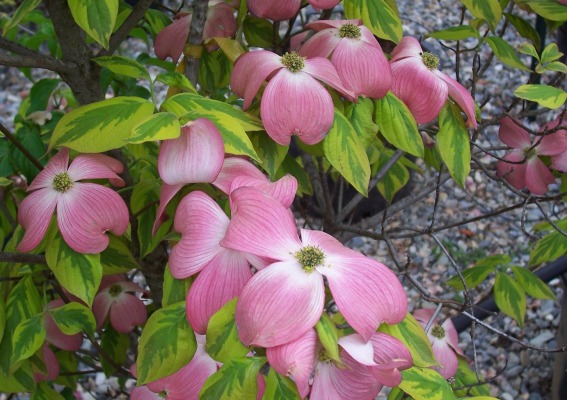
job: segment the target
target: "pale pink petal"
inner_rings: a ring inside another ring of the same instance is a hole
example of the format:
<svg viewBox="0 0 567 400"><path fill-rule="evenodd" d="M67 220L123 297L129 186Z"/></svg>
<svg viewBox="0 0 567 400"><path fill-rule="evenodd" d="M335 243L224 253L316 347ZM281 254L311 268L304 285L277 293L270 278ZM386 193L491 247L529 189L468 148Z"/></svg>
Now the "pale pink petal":
<svg viewBox="0 0 567 400"><path fill-rule="evenodd" d="M75 181L87 179L101 179L106 178L110 180L113 185L118 186L124 186L124 182L117 174L123 172L123 167L120 162L112 158L102 154L84 154L76 157L71 163L68 170L68 174L72 181Z"/></svg>
<svg viewBox="0 0 567 400"><path fill-rule="evenodd" d="M440 71L436 70L431 71L437 76L447 83L449 96L460 106L467 116L466 124L468 127L475 128L477 127L475 108L475 103L469 91L458 82Z"/></svg>
<svg viewBox="0 0 567 400"><path fill-rule="evenodd" d="M299 49L299 55L310 58L319 57L327 58L341 41L342 40L338 35L338 29L325 29L316 33L303 44ZM317 30L318 25L315 23L310 23L305 27ZM325 27L328 24L324 24Z"/></svg>
<svg viewBox="0 0 567 400"><path fill-rule="evenodd" d="M390 89L392 83L392 79L390 66L384 54L380 48L368 44L362 40L352 39L343 39L339 45L335 48L331 60L333 64L336 68L339 76L345 87L352 91L356 97L361 95L372 98L382 98Z"/></svg>
<svg viewBox="0 0 567 400"><path fill-rule="evenodd" d="M452 321L448 318L443 322L442 327L444 328L446 336L446 341L456 353L465 356L459 345L459 340L458 333Z"/></svg>
<svg viewBox="0 0 567 400"><path fill-rule="evenodd" d="M276 21L281 21L290 19L295 16L298 12L301 4L301 0L291 0L281 1L277 0L273 1L265 0L247 0L248 7L251 12L258 17L270 19Z"/></svg>
<svg viewBox="0 0 567 400"><path fill-rule="evenodd" d="M298 52L303 44L309 39L309 35L311 33L308 31L303 31L295 34L291 36L289 43L289 51L294 51Z"/></svg>
<svg viewBox="0 0 567 400"><path fill-rule="evenodd" d="M25 233L21 241L17 247L17 251L24 252L32 250L39 245L45 234L48 228L54 211L61 194L53 189L47 188L43 188L28 195L21 203L18 212L18 221L24 229Z"/></svg>
<svg viewBox="0 0 567 400"><path fill-rule="evenodd" d="M326 276L334 299L339 309L348 323L368 341L381 323L395 324L403 320L407 311L407 299L404 290L395 274L389 268L382 264L345 248L342 254L327 254L323 266L315 267L318 271Z"/></svg>
<svg viewBox="0 0 567 400"><path fill-rule="evenodd" d="M316 358L317 340L317 333L312 328L303 335L297 339L289 343L278 346L267 348L266 354L269 364L277 372L282 375L291 377L296 384L301 398L305 398L309 393L309 380L314 367L314 363Z"/></svg>
<svg viewBox="0 0 567 400"><path fill-rule="evenodd" d="M98 293L100 293L111 287L112 285L120 283L125 281L128 278L124 275L126 274L118 273L120 274L105 275L102 277L101 282L99 286Z"/></svg>
<svg viewBox="0 0 567 400"><path fill-rule="evenodd" d="M46 342L42 347L42 351L43 359L45 366L47 370L47 376L43 371L41 372L38 371L34 372L34 379L36 383L43 381L52 381L56 379L59 375L60 371L60 366L58 360L55 355L53 351Z"/></svg>
<svg viewBox="0 0 567 400"><path fill-rule="evenodd" d="M424 329L433 315L436 309L432 308L422 308L420 309L415 310L411 313Z"/></svg>
<svg viewBox="0 0 567 400"><path fill-rule="evenodd" d="M129 223L129 216L128 209L122 198L112 189L96 184L75 182L73 187L68 191L60 195L57 207L57 220L63 238L68 245L74 250L81 253L101 253L108 245L109 239L105 232L110 231L117 235L124 235Z"/></svg>
<svg viewBox="0 0 567 400"><path fill-rule="evenodd" d="M377 365L372 368L373 373L377 380L383 385L391 387L398 386L402 380L401 371L410 368L413 364L413 360L409 351L401 341L389 335L379 332L372 334L371 341L374 351L374 360Z"/></svg>
<svg viewBox="0 0 567 400"><path fill-rule="evenodd" d="M564 131L558 131L551 134L546 135L541 138L536 138L534 143L538 143L535 148L538 155L553 156L559 155L567 151L567 138Z"/></svg>
<svg viewBox="0 0 567 400"><path fill-rule="evenodd" d="M504 159L498 161L496 165L497 173L498 177L503 177L514 187L519 190L522 190L526 185L526 163L517 164L525 160L525 155L523 150L514 150L502 157ZM507 162L503 160L512 161L512 163Z"/></svg>
<svg viewBox="0 0 567 400"><path fill-rule="evenodd" d="M317 57L304 60L305 65L302 71L321 81L335 89L347 99L350 100L356 100L356 97L353 92L345 87L334 66L328 59L321 57Z"/></svg>
<svg viewBox="0 0 567 400"><path fill-rule="evenodd" d="M191 17L191 14L184 13L181 15L176 17L172 23L160 31L156 37L154 43L154 50L157 57L163 60L170 56L174 63L177 63L183 51L189 33Z"/></svg>
<svg viewBox="0 0 567 400"><path fill-rule="evenodd" d="M396 62L391 62L392 82L391 91L406 104L414 117L416 122L420 124L430 122L436 118L448 98L448 85L428 69L424 64L421 58L408 57Z"/></svg>
<svg viewBox="0 0 567 400"><path fill-rule="evenodd" d="M377 381L373 373L372 368L359 363L346 352L342 350L341 355L341 360L344 364L344 368L334 368L334 385L341 398L347 400L354 399L362 400L369 399L374 399L378 394L382 388L382 384Z"/></svg>
<svg viewBox="0 0 567 400"><path fill-rule="evenodd" d="M322 231L309 230L305 229L301 229L301 233L302 243L307 246L307 245L316 246L322 249L324 253L328 254L346 252L355 256L353 257L358 257L359 253L356 252L345 247L342 243L332 236Z"/></svg>
<svg viewBox="0 0 567 400"><path fill-rule="evenodd" d="M310 396L310 400L344 400L336 390L334 385L336 380L335 373L336 367L329 362L317 362L315 369L315 374L313 379L313 383Z"/></svg>
<svg viewBox="0 0 567 400"><path fill-rule="evenodd" d="M240 252L235 251L228 249L223 249L210 261L197 277L191 286L187 298L187 317L195 332L202 334L206 333L208 323L211 316L219 310L229 301L235 297L239 296L244 286L252 277L252 273L247 260L243 256Z"/></svg>
<svg viewBox="0 0 567 400"><path fill-rule="evenodd" d="M58 174L67 172L67 168L69 159L69 151L67 148L63 148L52 158L51 158L45 167L36 177L28 187L27 191L31 191L42 188L52 188L53 178Z"/></svg>
<svg viewBox="0 0 567 400"><path fill-rule="evenodd" d="M179 138L168 140L162 142L158 158L158 169L160 176L164 182L170 185L194 183L206 183L213 182L218 176L224 160L224 144L218 128L210 121L204 118L199 118L182 126ZM205 163L203 159L203 155L207 156Z"/></svg>
<svg viewBox="0 0 567 400"><path fill-rule="evenodd" d="M323 310L325 294L322 275L314 271L310 273L306 272L295 262L280 262L272 265L258 272L245 286L238 301L235 314L237 328L242 342L247 346L252 345L256 346L269 347L281 345L297 339L314 326L321 316Z"/></svg>
<svg viewBox="0 0 567 400"><path fill-rule="evenodd" d="M308 1L312 6L316 8L325 10L330 9L334 7L340 3L340 0L308 0Z"/></svg>
<svg viewBox="0 0 567 400"><path fill-rule="evenodd" d="M421 55L423 51L419 42L415 37L407 36L402 38L398 45L394 49L391 54L391 62L396 62L403 59L410 57L416 58L421 61Z"/></svg>
<svg viewBox="0 0 567 400"><path fill-rule="evenodd" d="M108 315L113 302L113 298L109 295L108 291L103 291L96 295L93 304L92 309L97 325L97 330L102 328L106 319Z"/></svg>
<svg viewBox="0 0 567 400"><path fill-rule="evenodd" d="M526 185L529 191L537 195L542 195L546 193L548 189L548 185L555 182L555 178L547 166L536 156L527 161L526 166L525 173Z"/></svg>
<svg viewBox="0 0 567 400"><path fill-rule="evenodd" d="M169 260L170 271L175 278L184 279L198 272L217 254L222 250L220 243L224 236L229 222L228 218L217 203L205 193L198 191L193 191L183 198L178 207L175 219L175 229L183 234L178 244L173 247Z"/></svg>
<svg viewBox="0 0 567 400"><path fill-rule="evenodd" d="M129 333L138 325L143 325L147 319L147 311L144 303L134 295L126 293L120 293L114 300L114 302L110 308L110 321L115 330L122 333Z"/></svg>
<svg viewBox="0 0 567 400"><path fill-rule="evenodd" d="M259 50L242 54L235 62L230 83L233 91L244 99L243 109L247 109L250 105L264 81L276 70L283 68L280 58L277 54L264 50Z"/></svg>
<svg viewBox="0 0 567 400"><path fill-rule="evenodd" d="M360 26L362 23L360 19L352 19L348 20L319 20L311 22L305 25L305 29L312 29L316 31L321 31L325 29L334 28L339 28L346 24L350 24ZM329 0L321 0L323 1L327 1Z"/></svg>
<svg viewBox="0 0 567 400"><path fill-rule="evenodd" d="M374 35L367 27L363 26L361 21L357 20L354 20L359 22L351 22L354 24L361 25L359 26L361 33L361 37L360 39L370 45L377 47L382 51L382 48Z"/></svg>
<svg viewBox="0 0 567 400"><path fill-rule="evenodd" d="M239 176L234 179L231 188L231 192L239 187L248 186L254 187L268 194L281 202L284 207L289 208L294 201L298 185L297 179L291 175L287 174L275 182L271 182L261 178L261 180L244 176Z"/></svg>
<svg viewBox="0 0 567 400"><path fill-rule="evenodd" d="M332 125L334 117L334 107L331 96L324 87L311 76L301 71L295 73L283 68L270 80L263 95L261 103L261 116L268 135L277 143L286 146L290 144L291 136L296 135L306 144L316 144L324 138ZM282 104L287 104L283 108Z"/></svg>
<svg viewBox="0 0 567 400"><path fill-rule="evenodd" d="M146 385L141 385L143 386L138 386L133 388L130 393L130 399L133 400L162 400L162 397L157 393L152 392Z"/></svg>
<svg viewBox="0 0 567 400"><path fill-rule="evenodd" d="M242 187L232 192L230 197L231 201L232 218L224 238L221 242L221 246L245 252L264 257L280 260L296 260L292 254L299 250L302 246L297 234L297 230L294 217L290 210L286 208L277 200L265 193L255 188L249 187Z"/></svg>
<svg viewBox="0 0 567 400"><path fill-rule="evenodd" d="M372 366L376 364L374 360L374 350L371 342L366 340L359 334L353 334L342 337L338 340L338 344L355 360L359 363L363 365Z"/></svg>
<svg viewBox="0 0 567 400"><path fill-rule="evenodd" d="M567 151L559 155L551 157L552 162L550 168L563 172L567 172Z"/></svg>
<svg viewBox="0 0 567 400"><path fill-rule="evenodd" d="M204 28L203 36L203 40L215 37L231 37L236 33L237 27L237 22L234 13L234 9L228 3L220 2L208 8L207 17Z"/></svg>
<svg viewBox="0 0 567 400"><path fill-rule="evenodd" d="M264 174L252 163L240 157L229 157L224 160L222 167L216 180L212 184L221 190L226 194L230 193L232 182L237 176L244 176L259 180L268 180Z"/></svg>
<svg viewBox="0 0 567 400"><path fill-rule="evenodd" d="M510 147L516 149L525 149L531 147L531 142L529 134L527 131L518 125L509 117L505 117L500 120L499 135L499 139L504 143Z"/></svg>
<svg viewBox="0 0 567 400"><path fill-rule="evenodd" d="M261 373L258 373L257 378L257 387L258 389L256 397L257 400L262 400L264 397L265 392L266 388L266 381L264 377Z"/></svg>
<svg viewBox="0 0 567 400"><path fill-rule="evenodd" d="M434 355L441 365L441 367L435 366L433 368L438 371L441 375L447 379L455 376L458 366L458 359L453 349L449 347L447 343L443 340L437 339L432 340L432 347Z"/></svg>
<svg viewBox="0 0 567 400"><path fill-rule="evenodd" d="M175 185L169 185L164 182L161 187L160 192L160 197L159 204L158 208L156 212L156 218L153 225L152 230L152 235L154 235L162 224L167 218L164 214L166 208L169 203L178 192L182 189L184 185L183 183Z"/></svg>

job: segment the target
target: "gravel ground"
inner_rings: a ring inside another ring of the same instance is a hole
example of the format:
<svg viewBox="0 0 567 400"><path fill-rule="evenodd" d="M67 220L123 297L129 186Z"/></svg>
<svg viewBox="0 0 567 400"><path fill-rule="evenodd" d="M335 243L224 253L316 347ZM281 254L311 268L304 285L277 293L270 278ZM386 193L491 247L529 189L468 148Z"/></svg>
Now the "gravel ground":
<svg viewBox="0 0 567 400"><path fill-rule="evenodd" d="M480 375L489 381L492 395L505 400L550 400L553 355L529 350L499 337L485 328L477 326L473 336L470 331L460 334L461 345L468 358L473 359L472 336L476 346L476 361ZM510 255L518 265L525 265L532 244L520 225L521 211L515 211L495 218L440 232L437 236L447 247L461 268L471 265L478 259L492 254L505 253ZM437 225L485 213L502 205L517 201L498 184L474 170L464 189L449 181L442 187L437 214ZM415 276L434 296L447 297L447 287L442 283L455 273L453 266L431 238L423 236L411 239L395 240L395 245L402 260L409 256ZM550 348L557 347L555 336L559 321L559 301L529 300L526 322L522 328L516 322L500 314L485 320L491 325L533 345ZM459 22L460 12L454 0L424 1L398 0L400 14L404 16L404 34L419 36ZM489 70L478 86L476 99L480 102L492 95L482 112L486 115L497 113L513 98L512 90L522 82L521 77L505 66L497 65ZM18 106L28 90L27 80L16 70L0 67L0 121L10 127ZM435 200L432 195L408 211L388 219L387 228L402 227L422 228L428 226ZM364 238L354 238L351 243L363 252L386 263L391 263L387 245ZM451 75L455 68L450 59L450 53L437 42L428 40L436 53L441 57L445 72ZM116 382L99 376L90 380L89 386L100 395L116 386ZM497 144L495 128L488 128L481 138L481 144L488 146ZM416 308L424 305L417 290L408 286L409 302ZM539 210L529 208L527 212L528 229L542 218ZM559 300L564 292L557 278L549 284ZM418 186L429 177L416 175L413 185ZM482 161L491 169L495 161L486 156ZM484 48L481 56L487 57L489 49ZM474 294L479 300L486 291ZM464 83L467 77L466 71L461 71Z"/></svg>

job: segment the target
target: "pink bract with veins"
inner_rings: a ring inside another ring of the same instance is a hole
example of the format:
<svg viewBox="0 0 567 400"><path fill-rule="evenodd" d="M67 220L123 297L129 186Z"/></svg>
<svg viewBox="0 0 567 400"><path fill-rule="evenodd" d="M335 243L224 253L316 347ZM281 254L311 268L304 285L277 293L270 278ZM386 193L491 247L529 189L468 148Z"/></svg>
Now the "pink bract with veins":
<svg viewBox="0 0 567 400"><path fill-rule="evenodd" d="M122 166L118 161L101 154L92 155L86 154L78 155L69 166L69 150L64 148L48 162L44 170L40 172L28 188L27 192L33 192L22 201L18 214L18 220L26 232L18 247L21 252L29 251L38 246L46 232L55 209L57 214L57 221L62 237L71 248L80 253L100 254L108 245L109 239L105 232L110 231L116 235L122 235L127 229L129 222L128 208L122 199L114 190L98 184L81 182L81 180L100 179L108 179L115 183L125 184L116 173L122 172Z"/></svg>
<svg viewBox="0 0 567 400"><path fill-rule="evenodd" d="M238 301L236 311L236 324L243 344L269 347L281 345L298 338L314 326L321 316L325 299L324 277L326 277L333 297L345 319L355 330L368 340L382 322L397 323L404 318L407 308L407 297L395 274L382 264L345 247L330 235L319 231L301 230L301 240L298 235L293 214L276 199L253 187L240 187L230 194L232 217L221 246L273 259L277 261L256 273L245 286Z"/></svg>
<svg viewBox="0 0 567 400"><path fill-rule="evenodd" d="M404 37L392 52L391 67L393 81L391 91L408 106L417 123L421 124L429 122L436 118L449 97L458 104L467 116L466 126L476 128L475 105L474 100L469 92L458 82L438 70L439 59L431 53L423 52L420 43L414 37Z"/></svg>
<svg viewBox="0 0 567 400"><path fill-rule="evenodd" d="M529 133L510 118L506 117L500 120L499 137L502 142L512 148L496 165L498 176L503 177L515 188L521 190L526 188L535 195L544 195L548 189L548 185L555 182L555 178L549 169L539 157L544 156L559 157L567 151L567 136L564 131L558 131L548 135L536 137L532 143ZM564 166L560 158L555 160L555 168L560 170Z"/></svg>
<svg viewBox="0 0 567 400"><path fill-rule="evenodd" d="M389 63L384 54L380 45L371 32L358 20L330 20L309 23L304 27L318 31L300 47L299 54L308 58L319 57L327 58L331 55L331 62L335 67L341 80L346 88L352 91L356 97L361 96L376 98L381 98L390 90L392 79Z"/></svg>
<svg viewBox="0 0 567 400"><path fill-rule="evenodd" d="M305 144L316 144L323 139L332 125L334 117L334 106L331 96L318 80L334 88L350 100L354 99L354 94L344 87L335 68L329 60L321 57L307 59L294 52L280 56L267 50L261 50L244 53L236 60L231 78L231 86L234 92L244 98L244 110L249 107L264 81L268 80L261 102L261 117L267 133L274 141L282 145L289 145L292 136L297 135Z"/></svg>
<svg viewBox="0 0 567 400"><path fill-rule="evenodd" d="M431 343L434 355L439 362L441 366L435 366L431 367L447 379L454 377L457 371L458 365L458 359L456 355L465 356L459 346L458 334L451 320L447 318L440 326L437 322L437 319L434 319L429 330L426 333ZM432 308L422 308L414 311L412 314L424 329L436 310Z"/></svg>

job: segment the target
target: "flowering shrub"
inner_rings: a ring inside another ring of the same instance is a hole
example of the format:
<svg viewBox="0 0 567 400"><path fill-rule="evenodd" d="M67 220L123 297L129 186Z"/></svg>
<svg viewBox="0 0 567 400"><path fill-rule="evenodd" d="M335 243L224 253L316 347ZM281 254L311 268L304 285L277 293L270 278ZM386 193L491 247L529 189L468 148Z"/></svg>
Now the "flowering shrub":
<svg viewBox="0 0 567 400"><path fill-rule="evenodd" d="M567 168L566 92L558 86L567 70L555 45L542 49L522 16L527 10L553 22L567 21L567 8L554 0L460 1L461 25L428 34L430 38L456 43L457 62L471 67L467 74L438 70L440 57L422 49L421 39L405 35L395 0L193 1L189 9L150 8L151 0L139 0L134 7L114 0L24 2L1 22L0 65L52 70L61 78L36 81L14 122L16 136L2 123L0 149L8 161L0 161L3 208L0 225L3 248L0 272L0 391L29 392L36 398L63 399L76 389L80 371L121 377L120 385L134 399L373 399L387 386L390 399L493 399L485 382L467 366L449 317L474 307L471 292L495 273L494 294L500 309L522 325L527 297L553 298L553 293L536 275L501 255L464 270L454 263L456 278L449 280L447 296L436 298L412 276L412 271L401 262L393 239L419 234L435 235L435 207L428 227L387 228L388 218L433 193L437 207L442 184L450 178L464 188L473 166L527 204L561 199ZM479 79L494 59L529 77L528 84L516 88L510 106L491 116L476 92ZM392 257L387 260L349 248L355 235L386 241ZM502 37L510 23L531 43L518 49L538 63L533 72ZM362 199L378 191L389 206L357 222L353 212ZM392 206L393 201L410 179L410 173L436 176L423 190ZM544 238L533 250L531 264L548 262L567 250L564 238L550 251ZM519 108L520 99L539 103L543 127L536 134L520 123L531 112ZM441 316L408 297L402 283L415 286L427 301L446 306ZM142 38L150 53L117 55L127 38ZM483 148L479 136L489 136L489 126L500 126L500 139L507 147ZM548 235L564 234L566 219L539 228ZM478 148L493 158L491 166L481 162ZM556 76L535 85L534 76L552 73ZM307 10L316 11L320 19L306 22ZM491 55L480 68L483 45ZM316 206L300 207L311 198Z"/></svg>

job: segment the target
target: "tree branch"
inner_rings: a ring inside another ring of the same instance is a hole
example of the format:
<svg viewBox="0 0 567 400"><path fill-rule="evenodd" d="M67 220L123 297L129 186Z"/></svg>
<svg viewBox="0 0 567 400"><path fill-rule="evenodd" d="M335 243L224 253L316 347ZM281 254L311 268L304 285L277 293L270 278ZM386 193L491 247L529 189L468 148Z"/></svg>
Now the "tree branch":
<svg viewBox="0 0 567 400"><path fill-rule="evenodd" d="M40 264L47 265L46 260L44 255L31 254L21 253L10 253L0 252L0 262L14 263L29 264Z"/></svg>
<svg viewBox="0 0 567 400"><path fill-rule="evenodd" d="M202 48L202 39L207 16L208 0L195 0L193 3L193 11L190 31L188 39L189 50L185 53L187 62L186 65L185 74L192 84L195 86L197 82L198 73Z"/></svg>
<svg viewBox="0 0 567 400"><path fill-rule="evenodd" d="M0 65L12 67L17 67L40 68L59 73L62 72L71 72L75 68L72 64L46 56L42 56L42 58L30 57L31 56L14 55L6 54L0 51Z"/></svg>

